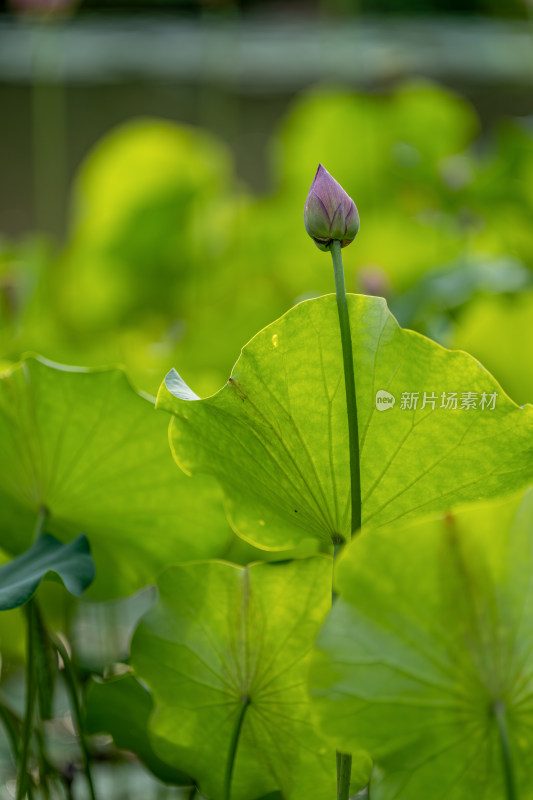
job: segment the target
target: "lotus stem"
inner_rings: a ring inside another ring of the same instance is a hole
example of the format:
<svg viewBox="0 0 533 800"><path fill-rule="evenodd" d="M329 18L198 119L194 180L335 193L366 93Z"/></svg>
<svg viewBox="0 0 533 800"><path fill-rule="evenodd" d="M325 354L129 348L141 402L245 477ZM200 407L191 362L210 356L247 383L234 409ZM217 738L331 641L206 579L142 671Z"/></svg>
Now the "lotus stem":
<svg viewBox="0 0 533 800"><path fill-rule="evenodd" d="M223 800L231 800L231 785L234 768L239 740L247 708L250 704L250 697L244 697L239 711L239 715L235 726L230 744L227 763L223 794Z"/></svg>

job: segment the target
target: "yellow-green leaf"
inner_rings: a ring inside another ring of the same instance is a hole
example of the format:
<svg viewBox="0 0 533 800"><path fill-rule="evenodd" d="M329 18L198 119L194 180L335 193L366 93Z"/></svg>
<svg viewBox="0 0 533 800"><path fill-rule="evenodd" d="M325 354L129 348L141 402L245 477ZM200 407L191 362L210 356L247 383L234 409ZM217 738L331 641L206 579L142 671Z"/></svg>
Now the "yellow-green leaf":
<svg viewBox="0 0 533 800"><path fill-rule="evenodd" d="M350 483L346 408L338 318L334 295L329 295L299 304L254 337L244 349L226 386L213 396L200 401L174 371L168 374L157 403L174 415L169 432L176 461L186 472L215 474L225 491L229 516L236 531L244 538L264 548L290 548L306 536L328 541L350 535ZM533 406L518 408L481 364L464 352L448 351L423 336L400 328L381 298L349 295L359 427L363 523L377 525L446 510L451 504L504 494L527 484L533 478ZM403 407L405 398L412 399L413 408Z"/></svg>

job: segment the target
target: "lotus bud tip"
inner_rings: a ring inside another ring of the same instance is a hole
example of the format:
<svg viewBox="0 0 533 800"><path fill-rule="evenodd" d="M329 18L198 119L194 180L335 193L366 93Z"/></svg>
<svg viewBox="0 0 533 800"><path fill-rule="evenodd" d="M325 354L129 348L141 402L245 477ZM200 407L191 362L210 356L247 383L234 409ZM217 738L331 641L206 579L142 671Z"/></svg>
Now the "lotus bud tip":
<svg viewBox="0 0 533 800"><path fill-rule="evenodd" d="M321 250L328 250L334 240L341 241L341 246L345 247L353 241L359 229L359 215L354 202L339 184L321 164L319 164L304 206L304 224L307 232Z"/></svg>

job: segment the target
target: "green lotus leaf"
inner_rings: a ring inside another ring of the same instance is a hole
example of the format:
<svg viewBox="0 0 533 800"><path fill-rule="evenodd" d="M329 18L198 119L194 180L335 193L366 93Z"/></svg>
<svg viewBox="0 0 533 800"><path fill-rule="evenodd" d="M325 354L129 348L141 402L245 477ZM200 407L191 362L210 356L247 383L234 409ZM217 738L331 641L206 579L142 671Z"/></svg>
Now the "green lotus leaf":
<svg viewBox="0 0 533 800"><path fill-rule="evenodd" d="M33 595L44 578L57 576L72 595L80 596L94 578L95 566L90 554L89 543L85 535L81 535L74 541L68 544L64 544L48 534L43 534L26 552L0 567L0 611L10 610L21 606Z"/></svg>
<svg viewBox="0 0 533 800"><path fill-rule="evenodd" d="M0 546L7 552L18 555L31 545L34 527L41 508L48 509L47 532L66 542L83 532L89 538L96 567L95 594L103 597L129 593L154 580L156 573L171 560L179 561L224 553L232 536L221 508L218 488L212 479L190 481L176 473L169 453L164 421L154 411L153 403L133 390L122 371L115 369L95 371L62 367L30 357L0 377Z"/></svg>
<svg viewBox="0 0 533 800"><path fill-rule="evenodd" d="M334 579L339 598L318 637L311 670L311 690L323 733L341 750L367 748L376 762L370 791L372 800L464 800L513 797L529 800L533 797L533 754L531 743L533 717L533 489L524 496L498 503L477 504L441 518L400 527L392 525L362 533L351 543L339 562ZM512 764L515 793L510 792L503 763ZM508 738L511 758L503 762L503 739Z"/></svg>
<svg viewBox="0 0 533 800"><path fill-rule="evenodd" d="M195 778L203 794L216 800L222 799L231 743L243 706L247 703L238 741L231 785L231 800L253 800L278 789L286 800L329 800L335 796L336 769L334 748L327 748L312 726L306 685L309 653L331 603L331 560L325 555L273 565L260 562L245 568L217 561L180 565L167 569L159 579L159 601L140 624L132 643L132 662L135 670L151 689L157 708L151 722L154 748L163 760L172 763ZM355 763L354 780L364 786L368 778L368 758L363 756Z"/></svg>
<svg viewBox="0 0 533 800"><path fill-rule="evenodd" d="M131 672L105 681L92 677L87 690L85 705L85 730L87 734L107 733L112 736L117 747L130 751L136 754L149 770L165 783L183 785L191 785L191 780L183 773L159 759L153 750L148 731L148 721L153 708L153 701L149 692L135 678Z"/></svg>
<svg viewBox="0 0 533 800"><path fill-rule="evenodd" d="M243 351L225 388L201 402L173 370L159 392L158 405L174 414L170 428L171 445L178 464L187 472L215 474L226 493L228 514L235 530L244 538L267 549L292 547L305 536L323 540L350 539L350 482L346 408L339 327L335 297L330 295L301 303L255 336ZM353 344L359 424L363 522L374 526L448 509L451 504L494 496L525 486L533 474L533 407L518 408L485 369L467 353L448 351L423 336L400 328L382 298L348 295ZM404 396L417 398L417 408L404 407Z"/></svg>

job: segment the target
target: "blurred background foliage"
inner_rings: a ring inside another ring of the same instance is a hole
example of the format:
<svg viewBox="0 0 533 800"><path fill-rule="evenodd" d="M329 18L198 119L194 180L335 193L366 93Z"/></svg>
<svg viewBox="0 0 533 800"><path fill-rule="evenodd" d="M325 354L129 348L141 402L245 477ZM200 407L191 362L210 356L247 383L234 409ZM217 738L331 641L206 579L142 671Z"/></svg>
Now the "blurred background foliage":
<svg viewBox="0 0 533 800"><path fill-rule="evenodd" d="M302 206L316 167L321 161L357 201L362 226L354 246L344 251L348 289L384 295L402 325L421 331L445 345L469 350L489 367L518 404L533 399L531 338L533 242L530 234L533 209L533 135L523 121L506 121L494 135L481 141L479 120L471 104L445 88L418 79L385 93L370 95L322 85L297 96L269 145L273 191L258 195L237 178L230 149L208 132L158 119L135 119L112 130L97 143L79 168L71 193L71 215L66 238L60 245L40 237L3 242L0 259L1 355L6 364L30 349L56 361L86 365L121 362L138 387L154 394L163 374L174 365L200 394L215 392L225 382L242 346L256 332L301 299L333 290L332 275L302 227Z"/></svg>
<svg viewBox="0 0 533 800"><path fill-rule="evenodd" d="M53 72L49 55L63 22L39 15L12 22L24 2L5 4L0 3L0 35L31 31L34 58L31 82L23 89L0 71L0 95L5 121L0 130L0 156L4 175L0 225L0 367L7 367L30 350L61 363L91 366L122 364L135 386L154 395L166 371L175 366L199 395L221 388L246 341L299 300L334 290L331 266L305 233L302 217L304 201L319 161L339 180L358 205L362 226L355 243L344 251L347 289L385 296L399 321L449 347L469 350L491 371L516 403L533 402L533 134L531 94L533 38L519 102L510 102L516 87L507 76L493 95L490 78L476 99L468 74L441 85L419 70L415 75L388 62L375 79L355 81L317 75L270 94L262 85L241 87L239 93L216 81L217 59L223 67L235 48L232 29L221 51L210 54L211 69L195 86L151 85L149 73L134 85L116 83L71 87L69 75ZM372 31L397 22L386 14L474 14L488 18L515 17L527 28L530 7L526 1L450 0L330 0L284 3L175 0L84 0L77 13L82 18L114 11L125 30L135 14L164 12L175 26L184 17L199 19L200 33L221 18L246 22L246 15L273 13L278 26L286 12L294 20L334 18L365 23L364 12L375 14ZM128 657L129 638L138 619L154 599L150 591L107 604L66 601L54 584L38 590L52 626L58 619L70 634L81 675L110 674ZM165 789L131 760L121 761L106 731L93 745L99 761L96 771L102 797L185 797L180 789ZM24 638L20 612L5 612L0 620L1 694L19 714L23 701L18 667L23 656ZM49 730L57 760L78 775L80 756L62 696ZM237 562L252 562L259 554L245 542L235 541L228 557ZM144 97L143 117L127 112L136 105L123 100L139 91ZM0 777L13 764L0 739ZM0 781L0 798L13 797L13 783ZM484 63L484 51L476 45L469 56ZM14 162L17 182L9 184L9 163ZM412 47L423 51L424 42L413 34ZM521 111L516 116L497 110L511 106ZM447 31L439 15L432 24ZM84 797L81 778L75 796ZM86 132L83 147L76 129Z"/></svg>
<svg viewBox="0 0 533 800"><path fill-rule="evenodd" d="M504 3L493 0L407 0L329 0L291 0L285 4L278 0L84 0L83 5L84 10L119 9L126 10L130 13L156 9L166 11L194 14L210 13L240 13L266 7L276 10L284 6L291 11L296 10L300 13L326 13L349 14L359 13L430 14L455 14L460 13L518 17L523 15L523 3L519 0L508 0ZM0 1L0 9L10 5L4 0Z"/></svg>

